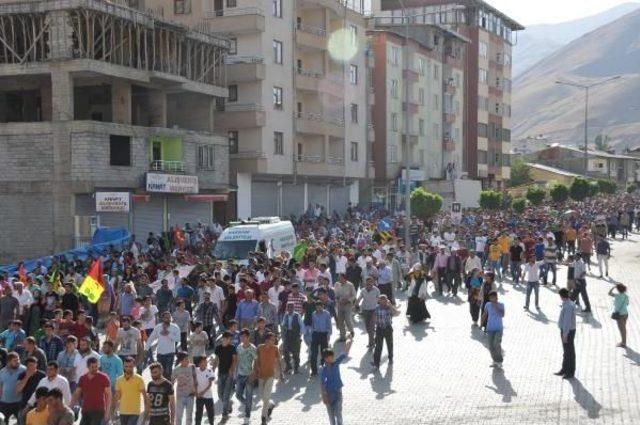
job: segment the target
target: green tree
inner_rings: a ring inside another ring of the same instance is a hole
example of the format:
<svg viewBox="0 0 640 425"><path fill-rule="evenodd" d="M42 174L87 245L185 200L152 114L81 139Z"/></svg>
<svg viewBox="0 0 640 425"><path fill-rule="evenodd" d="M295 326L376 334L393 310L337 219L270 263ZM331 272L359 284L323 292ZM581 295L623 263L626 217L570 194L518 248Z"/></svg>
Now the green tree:
<svg viewBox="0 0 640 425"><path fill-rule="evenodd" d="M626 188L627 193L634 193L638 188L636 184L634 183L635 184L631 184Z"/></svg>
<svg viewBox="0 0 640 425"><path fill-rule="evenodd" d="M533 180L530 175L530 167L521 159L517 159L512 162L511 167L511 176L508 182L508 187L513 187L522 185L533 182Z"/></svg>
<svg viewBox="0 0 640 425"><path fill-rule="evenodd" d="M523 197L518 197L520 198L514 198L511 203L511 207L514 212L520 214L521 214L525 211L527 203L527 199Z"/></svg>
<svg viewBox="0 0 640 425"><path fill-rule="evenodd" d="M598 194L599 192L599 186L597 181L590 181L589 184L589 191L588 196L591 197L592 197Z"/></svg>
<svg viewBox="0 0 640 425"><path fill-rule="evenodd" d="M607 152L610 148L609 141L610 141L610 137L609 136L597 135L594 141L595 149L599 151L603 151Z"/></svg>
<svg viewBox="0 0 640 425"><path fill-rule="evenodd" d="M411 194L411 214L424 219L432 217L440 211L443 203L443 199L440 195L428 192L424 188L420 187L414 190Z"/></svg>
<svg viewBox="0 0 640 425"><path fill-rule="evenodd" d="M487 190L480 193L480 201L479 201L481 208L490 210L497 209L501 208L502 204L502 194L499 192L491 190Z"/></svg>
<svg viewBox="0 0 640 425"><path fill-rule="evenodd" d="M588 180L584 178L580 177L576 177L572 183L569 189L571 198L577 201L583 201L586 197L590 195L590 184Z"/></svg>
<svg viewBox="0 0 640 425"><path fill-rule="evenodd" d="M551 188L549 193L554 202L565 202L569 197L569 189L565 184L555 183Z"/></svg>
<svg viewBox="0 0 640 425"><path fill-rule="evenodd" d="M526 199L530 201L534 205L540 205L544 200L546 196L546 193L544 189L538 186L530 186L527 190L526 195Z"/></svg>
<svg viewBox="0 0 640 425"><path fill-rule="evenodd" d="M613 194L617 192L618 188L616 183L608 180L601 179L597 181L598 188L600 193L611 194Z"/></svg>

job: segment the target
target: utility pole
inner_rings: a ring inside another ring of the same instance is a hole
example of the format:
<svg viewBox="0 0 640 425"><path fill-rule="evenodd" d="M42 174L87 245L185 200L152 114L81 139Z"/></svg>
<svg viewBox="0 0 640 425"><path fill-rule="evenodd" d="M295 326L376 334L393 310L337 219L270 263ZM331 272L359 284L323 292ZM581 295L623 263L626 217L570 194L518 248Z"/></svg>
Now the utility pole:
<svg viewBox="0 0 640 425"><path fill-rule="evenodd" d="M405 228L404 235L405 245L407 249L411 246L411 240L409 232L411 223L411 213L410 186L411 182L410 177L410 138L409 133L410 129L409 114L410 79L405 77L403 80L405 96L404 103L405 103L404 112L405 145L404 154L405 180L404 194L405 200ZM403 62L404 64L403 75L407 75L404 70L408 71L410 66L409 49L409 18L403 0L399 0L402 11L403 21L405 28L405 40L403 52Z"/></svg>

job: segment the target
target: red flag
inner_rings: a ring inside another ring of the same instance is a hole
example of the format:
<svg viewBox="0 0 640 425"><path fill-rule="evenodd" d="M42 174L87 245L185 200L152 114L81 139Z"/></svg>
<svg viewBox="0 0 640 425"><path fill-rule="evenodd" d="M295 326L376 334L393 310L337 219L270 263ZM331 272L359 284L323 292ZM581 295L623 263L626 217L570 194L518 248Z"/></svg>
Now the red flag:
<svg viewBox="0 0 640 425"><path fill-rule="evenodd" d="M85 295L91 303L97 303L100 297L105 290L105 286L102 277L102 266L100 260L94 260L87 276L78 290L79 293Z"/></svg>
<svg viewBox="0 0 640 425"><path fill-rule="evenodd" d="M24 264L20 264L19 271L18 270L19 279L22 283L26 283L27 281L27 276Z"/></svg>

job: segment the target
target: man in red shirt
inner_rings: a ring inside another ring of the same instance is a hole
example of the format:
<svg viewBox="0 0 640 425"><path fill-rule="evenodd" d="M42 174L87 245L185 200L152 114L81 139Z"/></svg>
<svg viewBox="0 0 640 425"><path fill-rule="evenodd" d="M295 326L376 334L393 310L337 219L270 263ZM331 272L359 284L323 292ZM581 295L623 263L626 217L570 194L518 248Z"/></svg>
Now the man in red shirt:
<svg viewBox="0 0 640 425"><path fill-rule="evenodd" d="M98 370L99 366L98 359L91 357L87 359L88 372L80 377L77 388L73 395L71 402L71 407L75 406L80 398L82 398L82 415L80 425L101 425L105 419L109 419L108 411L109 412L112 398L110 380L106 374Z"/></svg>

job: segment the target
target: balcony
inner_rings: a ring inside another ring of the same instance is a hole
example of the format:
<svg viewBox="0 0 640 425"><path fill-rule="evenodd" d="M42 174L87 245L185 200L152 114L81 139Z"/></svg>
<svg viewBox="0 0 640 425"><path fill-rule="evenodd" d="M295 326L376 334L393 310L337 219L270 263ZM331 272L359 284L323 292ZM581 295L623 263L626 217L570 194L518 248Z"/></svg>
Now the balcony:
<svg viewBox="0 0 640 425"><path fill-rule="evenodd" d="M328 156L326 161L328 164L335 165L341 165L343 166L345 162L344 159L344 157L338 156Z"/></svg>
<svg viewBox="0 0 640 425"><path fill-rule="evenodd" d="M226 104L223 108L219 109L215 117L216 127L224 129L252 128L265 126L266 120L266 116L263 106L258 104Z"/></svg>
<svg viewBox="0 0 640 425"><path fill-rule="evenodd" d="M419 138L418 134L410 130L408 138L411 144L418 144L419 142ZM407 137L404 133L402 136L402 143L405 144L406 142Z"/></svg>
<svg viewBox="0 0 640 425"><path fill-rule="evenodd" d="M297 132L306 134L319 135L327 135L339 138L344 138L344 120L339 117L322 116L322 114L314 113L298 113L294 115L297 119L296 126Z"/></svg>
<svg viewBox="0 0 640 425"><path fill-rule="evenodd" d="M235 160L247 160L262 159L266 159L267 157L266 153L262 151L254 150L247 151L239 151L230 155L230 159Z"/></svg>
<svg viewBox="0 0 640 425"><path fill-rule="evenodd" d="M329 156L325 159L321 156L304 156L300 155L296 157L298 173L302 175L329 176L337 177L342 176L345 174L344 157Z"/></svg>
<svg viewBox="0 0 640 425"><path fill-rule="evenodd" d="M410 102L403 102L403 111L407 112L410 114L414 114L418 113L418 104L413 101L408 101Z"/></svg>
<svg viewBox="0 0 640 425"><path fill-rule="evenodd" d="M185 165L184 161L175 161L159 160L155 160L150 163L149 168L150 171L172 173L185 173Z"/></svg>
<svg viewBox="0 0 640 425"><path fill-rule="evenodd" d="M456 119L456 115L454 113L450 112L445 112L444 115L444 120L446 124L451 124L455 123Z"/></svg>
<svg viewBox="0 0 640 425"><path fill-rule="evenodd" d="M411 69L404 69L402 75L403 75L403 79L410 82L418 82L419 80L419 73Z"/></svg>
<svg viewBox="0 0 640 425"><path fill-rule="evenodd" d="M225 59L225 63L227 66L227 82L232 84L259 81L265 80L265 66L263 58L259 56L229 56Z"/></svg>
<svg viewBox="0 0 640 425"><path fill-rule="evenodd" d="M317 91L320 89L322 78L323 80L323 74L315 71L298 68L297 73L296 82L296 86L298 89L310 91Z"/></svg>
<svg viewBox="0 0 640 425"><path fill-rule="evenodd" d="M297 44L301 47L314 50L326 50L327 46L327 42L326 29L301 24L297 26L296 37Z"/></svg>
<svg viewBox="0 0 640 425"><path fill-rule="evenodd" d="M299 7L304 8L316 8L318 7L327 8L334 11L339 16L343 16L344 12L344 8L340 0L301 0ZM348 4L351 6L351 3Z"/></svg>
<svg viewBox="0 0 640 425"><path fill-rule="evenodd" d="M245 8L231 8L223 10L219 10L207 11L205 15L207 19L212 25L211 30L218 33L223 33L246 34L264 32L265 28L265 16L264 12L261 8L253 7Z"/></svg>

